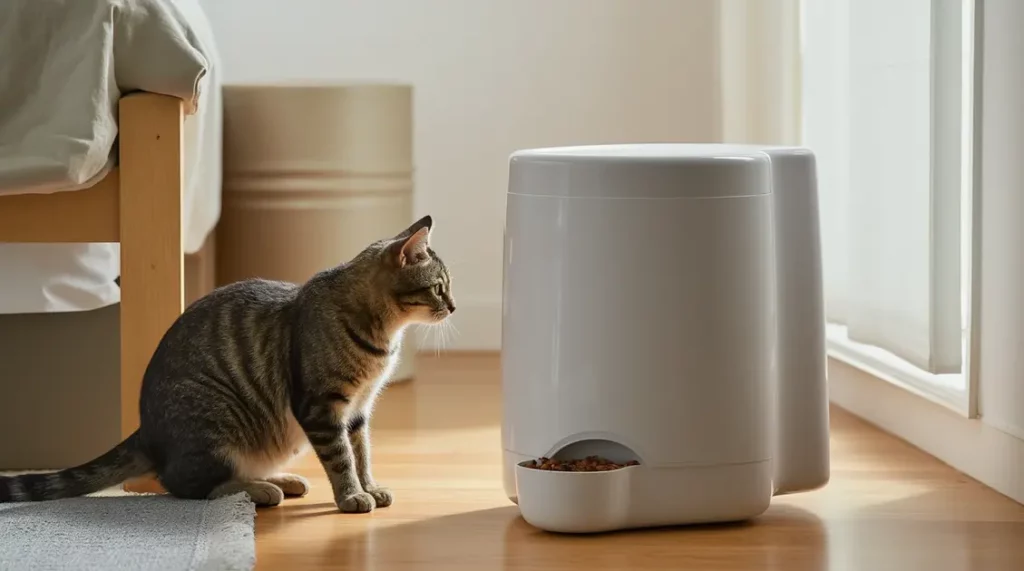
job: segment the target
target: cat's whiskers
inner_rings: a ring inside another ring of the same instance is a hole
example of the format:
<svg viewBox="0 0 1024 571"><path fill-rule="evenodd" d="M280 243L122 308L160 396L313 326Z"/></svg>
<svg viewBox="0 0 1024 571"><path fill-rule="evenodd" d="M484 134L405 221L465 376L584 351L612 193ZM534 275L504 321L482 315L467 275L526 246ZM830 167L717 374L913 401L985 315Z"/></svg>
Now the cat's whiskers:
<svg viewBox="0 0 1024 571"><path fill-rule="evenodd" d="M453 321L449 318L448 322L452 340L453 342L457 337L461 335L461 333Z"/></svg>
<svg viewBox="0 0 1024 571"><path fill-rule="evenodd" d="M449 343L454 342L455 338L458 333L458 331L453 322L449 317L444 323L445 335Z"/></svg>
<svg viewBox="0 0 1024 571"><path fill-rule="evenodd" d="M429 327L422 324L415 324L416 330L416 335L418 339L417 346L417 351L422 353L425 345L426 345L430 335Z"/></svg>
<svg viewBox="0 0 1024 571"><path fill-rule="evenodd" d="M439 357L443 349L445 344L445 340L444 331L443 327L435 326L434 328L437 332L436 337L437 341L434 346L435 348L435 357Z"/></svg>
<svg viewBox="0 0 1024 571"><path fill-rule="evenodd" d="M418 352L424 352L424 347L429 344L433 349L436 356L438 343L436 337L437 334L432 331L437 328L433 325L423 324L417 324Z"/></svg>

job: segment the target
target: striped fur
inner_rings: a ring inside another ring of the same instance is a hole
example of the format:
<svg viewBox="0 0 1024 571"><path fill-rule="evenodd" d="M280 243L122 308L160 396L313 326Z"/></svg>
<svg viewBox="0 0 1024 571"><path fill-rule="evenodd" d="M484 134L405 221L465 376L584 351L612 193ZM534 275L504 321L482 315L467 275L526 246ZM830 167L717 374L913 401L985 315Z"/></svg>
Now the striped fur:
<svg viewBox="0 0 1024 571"><path fill-rule="evenodd" d="M49 500L91 493L152 472L170 493L183 498L210 498L245 490L258 505L276 505L287 495L304 495L309 487L303 478L281 472L289 462L312 447L328 475L338 507L345 512L365 512L391 504L391 492L375 483L371 470L369 418L375 401L396 364L404 328L413 323L438 324L455 310L449 271L428 243L433 221L428 215L394 237L371 244L349 262L320 273L302 285L256 279L224 286L190 306L165 334L145 372L140 403L141 429L109 452L84 465L54 473L0 478L0 502Z"/></svg>
<svg viewBox="0 0 1024 571"><path fill-rule="evenodd" d="M0 477L0 502L20 502L37 501L79 496L113 486L132 478L144 475L152 471L153 466L139 449L139 433L135 432L125 440L96 460L84 465L54 473L29 474L12 477Z"/></svg>

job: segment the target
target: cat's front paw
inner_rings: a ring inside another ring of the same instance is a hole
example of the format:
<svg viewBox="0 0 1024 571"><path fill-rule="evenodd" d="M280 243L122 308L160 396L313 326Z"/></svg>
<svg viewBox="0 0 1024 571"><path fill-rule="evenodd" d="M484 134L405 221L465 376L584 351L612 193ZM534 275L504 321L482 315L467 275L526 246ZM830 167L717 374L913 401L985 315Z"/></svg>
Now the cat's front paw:
<svg viewBox="0 0 1024 571"><path fill-rule="evenodd" d="M344 513L369 513L377 506L374 498L371 494L364 492L358 492L353 494L346 496L337 502L339 510Z"/></svg>
<svg viewBox="0 0 1024 571"><path fill-rule="evenodd" d="M393 502L393 496L391 490L387 488L378 486L374 486L366 488L366 492L370 494L375 501L376 507L389 507Z"/></svg>

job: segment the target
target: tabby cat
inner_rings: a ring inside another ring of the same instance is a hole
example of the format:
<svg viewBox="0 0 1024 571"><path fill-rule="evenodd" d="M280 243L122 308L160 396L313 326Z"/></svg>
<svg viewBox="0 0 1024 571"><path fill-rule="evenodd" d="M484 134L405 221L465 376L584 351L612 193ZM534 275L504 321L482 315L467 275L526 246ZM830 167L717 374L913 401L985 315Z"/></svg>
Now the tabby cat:
<svg viewBox="0 0 1024 571"><path fill-rule="evenodd" d="M257 506L278 505L285 496L303 496L310 488L305 478L279 471L311 445L328 475L338 509L347 513L365 513L392 504L392 493L377 483L372 474L368 420L375 400L395 365L404 329L411 323L439 324L455 311L449 270L428 244L433 220L427 215L393 238L374 242L349 262L319 273L302 285L254 279L228 285L195 302L172 325L156 349L144 376L140 402L141 428L111 450L87 464L53 473L0 477L0 502L50 500L92 493L154 472L167 492L182 498L203 500L245 491Z"/></svg>

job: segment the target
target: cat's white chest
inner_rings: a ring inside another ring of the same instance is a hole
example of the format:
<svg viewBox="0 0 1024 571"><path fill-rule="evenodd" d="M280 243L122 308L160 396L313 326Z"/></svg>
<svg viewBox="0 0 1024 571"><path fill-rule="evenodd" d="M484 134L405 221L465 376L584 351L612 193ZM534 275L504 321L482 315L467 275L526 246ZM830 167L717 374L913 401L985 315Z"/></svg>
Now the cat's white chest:
<svg viewBox="0 0 1024 571"><path fill-rule="evenodd" d="M368 418L378 395L383 388L387 384L399 363L399 358L397 353L388 357L386 361L382 364L381 370L374 379L369 379L362 385L362 389L351 404L350 410L348 416L352 416L355 413L361 413Z"/></svg>
<svg viewBox="0 0 1024 571"><path fill-rule="evenodd" d="M381 369L374 379L368 379L369 393L375 396L390 380L394 372L397 368L400 362L400 358L399 354L404 333L404 331L399 331L393 339L390 347L391 353L382 363Z"/></svg>
<svg viewBox="0 0 1024 571"><path fill-rule="evenodd" d="M388 358L383 370L374 384L379 385L384 385L388 383L391 377L398 366L400 361L400 358L396 352Z"/></svg>

